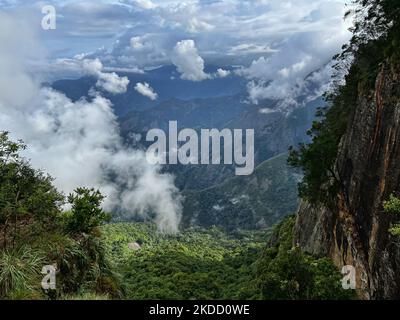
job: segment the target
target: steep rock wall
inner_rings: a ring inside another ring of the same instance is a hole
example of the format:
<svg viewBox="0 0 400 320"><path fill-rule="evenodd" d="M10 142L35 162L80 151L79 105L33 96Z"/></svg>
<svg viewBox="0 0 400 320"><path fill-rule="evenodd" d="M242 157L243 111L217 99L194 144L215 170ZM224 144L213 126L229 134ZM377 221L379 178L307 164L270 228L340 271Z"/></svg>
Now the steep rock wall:
<svg viewBox="0 0 400 320"><path fill-rule="evenodd" d="M346 134L342 139L336 165L338 174L343 185L343 190L337 197L335 209L316 207L304 202L300 205L294 233L295 242L306 251L317 255L330 256L338 266L352 265L356 268L358 293L364 299L400 298L400 242L389 234L388 230L394 218L383 211L383 203L394 191L400 191L400 70L387 63L382 65L377 77L374 89L367 92L360 87L358 101L350 120Z"/></svg>

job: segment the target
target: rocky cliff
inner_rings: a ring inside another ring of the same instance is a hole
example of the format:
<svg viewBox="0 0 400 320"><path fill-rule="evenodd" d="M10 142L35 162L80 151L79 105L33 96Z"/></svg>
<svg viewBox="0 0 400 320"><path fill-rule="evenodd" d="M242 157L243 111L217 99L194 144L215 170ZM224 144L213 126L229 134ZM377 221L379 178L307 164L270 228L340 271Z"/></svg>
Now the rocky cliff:
<svg viewBox="0 0 400 320"><path fill-rule="evenodd" d="M358 92L358 100L350 119L346 133L341 142L337 159L336 169L343 188L337 196L335 208L317 207L304 202L300 205L295 228L295 242L306 251L318 255L330 256L338 266L351 265L356 268L356 276L359 295L364 299L400 298L400 242L389 234L388 230L394 218L383 211L383 201L387 200L391 193L400 191L400 70L387 62L381 65L373 89L365 90L360 84Z"/></svg>

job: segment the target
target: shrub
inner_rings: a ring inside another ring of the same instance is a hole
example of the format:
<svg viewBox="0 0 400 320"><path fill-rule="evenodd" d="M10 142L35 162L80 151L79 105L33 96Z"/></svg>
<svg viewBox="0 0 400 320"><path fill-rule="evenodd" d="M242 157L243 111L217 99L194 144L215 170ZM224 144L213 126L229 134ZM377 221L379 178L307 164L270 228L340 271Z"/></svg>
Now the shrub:
<svg viewBox="0 0 400 320"><path fill-rule="evenodd" d="M42 254L36 251L32 251L31 248L26 247L22 247L17 250L5 250L0 253L0 296L8 297L13 294L17 294L20 296L30 293L36 289L38 289L40 285L40 275L43 259Z"/></svg>

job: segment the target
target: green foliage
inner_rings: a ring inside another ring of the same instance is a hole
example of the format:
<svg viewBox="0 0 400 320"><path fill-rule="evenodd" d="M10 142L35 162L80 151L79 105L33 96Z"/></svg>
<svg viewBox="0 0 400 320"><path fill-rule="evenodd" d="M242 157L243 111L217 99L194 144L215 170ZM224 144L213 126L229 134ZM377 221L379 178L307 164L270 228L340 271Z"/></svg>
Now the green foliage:
<svg viewBox="0 0 400 320"><path fill-rule="evenodd" d="M126 298L133 299L249 299L258 297L258 291L254 284L254 265L259 253L265 242L265 232L238 232L233 236L225 233L217 228L203 229L189 229L175 236L159 234L154 225L141 223L119 223L106 225L102 229L110 256L110 260L117 261L117 267L121 270L126 288ZM129 243L141 243L141 249L129 249Z"/></svg>
<svg viewBox="0 0 400 320"><path fill-rule="evenodd" d="M348 119L353 106L355 106L357 97L357 82L355 74L351 73L347 77L347 86L338 88L337 94L329 97L331 100L330 107L320 108L317 114L319 120L315 121L308 133L312 139L311 144L301 144L298 150L291 148L288 163L291 165L302 169L304 173L304 177L299 186L299 196L307 200L312 203L323 203L329 205L341 186L340 178L336 172L335 166L340 140L346 131Z"/></svg>
<svg viewBox="0 0 400 320"><path fill-rule="evenodd" d="M341 57L345 58L350 55L364 54L368 52L371 44L375 44L379 45L381 52L383 58L394 58L399 55L398 46L400 37L399 33L400 21L400 4L398 0L352 0L356 7L354 12L355 16L355 20L354 27L350 30L354 33L349 45L345 46ZM346 15L353 13L349 12Z"/></svg>
<svg viewBox="0 0 400 320"><path fill-rule="evenodd" d="M20 159L19 152L26 149L26 145L20 140L16 142L10 140L9 137L9 133L7 132L0 132L0 162L2 166L2 170L5 165L18 162Z"/></svg>
<svg viewBox="0 0 400 320"><path fill-rule="evenodd" d="M257 263L257 284L260 289L262 299L292 300L339 299L348 299L353 298L354 293L349 291L343 290L341 286L341 276L337 269L330 260L326 258L318 259L304 253L297 247L293 247L292 231L294 223L294 217L290 217L279 225L272 236L273 242L263 252Z"/></svg>
<svg viewBox="0 0 400 320"><path fill-rule="evenodd" d="M0 255L0 298L13 299L111 299L115 298L142 299L239 299L284 298L313 298L338 297L339 292L329 286L336 282L336 274L331 264L324 260L316 260L303 254L297 249L291 248L291 237L293 222L279 226L278 238L280 245L269 249L259 258L267 238L266 231L237 231L228 234L215 227L207 229L193 228L176 235L159 234L154 225L142 223L124 223L103 225L109 217L100 207L103 197L100 192L93 189L79 188L67 198L72 208L66 213L61 211L62 196L51 184L51 178L31 168L28 162L17 154L23 147L23 143L11 143L4 133L0 138L0 175L0 193L2 218L0 224L3 240ZM57 266L57 290L45 293L40 287L42 266L50 264Z"/></svg>
<svg viewBox="0 0 400 320"><path fill-rule="evenodd" d="M384 203L384 208L385 212L395 215L400 216L400 199L393 195L391 195L389 200L385 202ZM400 224L394 224L390 230L388 231L394 236L400 236Z"/></svg>
<svg viewBox="0 0 400 320"><path fill-rule="evenodd" d="M198 228L187 230L178 235L170 236L157 233L154 225L139 223L126 223L110 224L102 227L110 259L116 261L126 285L126 298L138 300L155 299L320 299L346 299L354 296L341 288L341 275L329 259L317 259L302 253L299 248L292 248L292 231L295 219L291 217L277 227L270 240L271 244L268 248L263 249L268 236L265 231L239 232L228 234L214 227L206 230ZM130 249L129 244L140 242L141 248Z"/></svg>
<svg viewBox="0 0 400 320"><path fill-rule="evenodd" d="M15 299L30 299L61 298L65 295L74 296L106 295L111 298L120 297L122 294L118 277L110 263L106 258L105 249L98 226L105 222L108 216L99 208L103 197L97 190L80 188L74 193L67 198L73 207L67 215L60 210L65 198L52 186L52 178L31 167L27 161L18 154L26 147L21 141L11 142L7 133L0 133L0 298ZM40 286L42 275L40 274L43 265L57 265L57 291L46 296Z"/></svg>
<svg viewBox="0 0 400 320"><path fill-rule="evenodd" d="M0 297L26 296L28 293L32 293L36 287L37 288L40 283L39 271L41 270L41 264L44 259L41 253L34 251L27 247L22 247L17 250L5 250L0 253Z"/></svg>
<svg viewBox="0 0 400 320"><path fill-rule="evenodd" d="M344 46L341 54L335 56L336 63L335 67L337 71L333 78L334 88L325 95L328 104L328 108L320 109L317 115L320 119L314 123L309 133L312 139L311 143L307 145L303 144L297 150L291 149L289 164L302 169L304 173L304 179L299 185L299 195L312 203L322 203L330 206L343 185L340 177L335 169L336 160L340 142L347 129L350 117L357 104L357 100L360 93L365 93L374 88L377 75L383 61L389 61L394 65L400 63L400 2L396 0L354 0L356 11L349 11L346 16L354 13L355 19L352 38L348 44ZM345 83L341 80L345 74Z"/></svg>
<svg viewBox="0 0 400 320"><path fill-rule="evenodd" d="M68 232L75 233L88 233L95 228L110 220L110 216L101 209L101 204L105 197L97 190L84 188L76 188L75 193L68 195L68 201L71 205L71 211L66 216L66 225Z"/></svg>
<svg viewBox="0 0 400 320"><path fill-rule="evenodd" d="M63 201L63 197L52 185L52 179L41 172L32 168L26 160L20 157L18 153L26 148L22 142L13 142L9 140L8 133L4 132L0 134L0 225L2 228L2 246L6 249L8 240L12 240L12 246L15 247L15 242L20 235L20 228L21 220L26 219L33 216L36 220L47 221L55 217Z"/></svg>
<svg viewBox="0 0 400 320"><path fill-rule="evenodd" d="M110 300L110 298L108 295L92 293L81 293L83 294L75 295L67 295L63 297L65 301L66 300L79 300L90 301L99 300L101 301Z"/></svg>

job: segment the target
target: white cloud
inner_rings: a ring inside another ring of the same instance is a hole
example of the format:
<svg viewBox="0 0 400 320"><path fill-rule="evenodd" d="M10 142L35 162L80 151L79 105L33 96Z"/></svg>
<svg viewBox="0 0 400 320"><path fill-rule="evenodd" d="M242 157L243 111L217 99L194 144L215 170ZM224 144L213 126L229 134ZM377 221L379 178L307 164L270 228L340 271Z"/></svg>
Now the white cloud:
<svg viewBox="0 0 400 320"><path fill-rule="evenodd" d="M107 72L119 72L128 73L139 74L143 74L145 73L144 70L141 69L137 67L125 67L127 68L121 67L104 67L103 70Z"/></svg>
<svg viewBox="0 0 400 320"><path fill-rule="evenodd" d="M276 110L268 108L261 108L263 109L259 109L259 113L264 114L268 114L277 112L276 111Z"/></svg>
<svg viewBox="0 0 400 320"><path fill-rule="evenodd" d="M287 99L292 100L297 95L299 83L310 73L323 67L349 38L348 25L342 19L347 0L259 0L255 1L231 0L208 1L142 0L129 0L93 2L88 0L78 2L63 2L58 5L64 16L58 24L57 35L46 34L45 39L56 52L68 52L78 50L93 53L82 58L89 59L99 58L107 67L121 70L126 68L137 69L174 62L183 80L200 81L223 75L218 73L206 74L205 65L241 65L247 67L247 71L240 73L249 79L249 97L254 103L267 98L279 98L287 94ZM122 91L124 86L115 75L108 75L99 80L99 86L109 86L111 90ZM192 39L177 42L181 39Z"/></svg>
<svg viewBox="0 0 400 320"><path fill-rule="evenodd" d="M96 86L101 88L111 93L116 94L125 93L129 84L129 79L126 77L122 77L118 76L115 72L107 73L103 72L103 65L99 59L90 60L85 58L82 63L83 69L89 74L97 77L98 79Z"/></svg>
<svg viewBox="0 0 400 320"><path fill-rule="evenodd" d="M181 78L185 80L196 81L202 81L210 78L210 76L204 72L204 61L198 53L194 40L184 40L177 42L173 53L172 60L173 64L177 67L178 72L181 74Z"/></svg>
<svg viewBox="0 0 400 320"><path fill-rule="evenodd" d="M140 82L135 85L135 90L144 96L147 97L152 100L156 100L158 97L158 95L154 90L148 83L140 83Z"/></svg>
<svg viewBox="0 0 400 320"><path fill-rule="evenodd" d="M135 36L130 39L130 45L133 51L136 52L148 52L153 50L156 49L156 45L151 41L151 35L145 35L141 36Z"/></svg>
<svg viewBox="0 0 400 320"><path fill-rule="evenodd" d="M216 77L223 78L224 78L230 75L232 73L228 70L225 70L221 68L219 68L218 70L217 68Z"/></svg>
<svg viewBox="0 0 400 320"><path fill-rule="evenodd" d="M344 4L349 0L220 0L216 1L140 0L97 1L84 0L80 1L57 1L57 10L63 14L57 25L57 33L43 33L43 39L52 51L56 58L72 57L81 52L92 52L90 59L99 58L105 66L112 68L140 68L169 63L177 41L184 39L193 39L203 60L210 65L240 65L249 66L252 61L262 57L267 58L286 47L288 39L292 39L299 35L311 35L319 31L328 37L335 37L341 40L342 34L347 27L343 22ZM37 9L31 2L18 1L18 6L24 6L36 13ZM200 79L206 78L204 70L196 75L189 73L191 78ZM325 56L324 63L331 57ZM335 50L340 51L340 44ZM290 68L292 65L282 66Z"/></svg>
<svg viewBox="0 0 400 320"><path fill-rule="evenodd" d="M141 8L146 9L153 9L157 8L157 5L150 0L135 0L131 2L134 4L135 4Z"/></svg>
<svg viewBox="0 0 400 320"><path fill-rule="evenodd" d="M231 55L238 55L257 54L264 54L273 53L277 51L276 49L271 49L268 45L243 43L243 44L236 45L229 49L228 54Z"/></svg>
<svg viewBox="0 0 400 320"><path fill-rule="evenodd" d="M83 60L82 65L83 69L88 73L91 75L97 75L102 72L103 66L100 60L98 59L94 59L96 60Z"/></svg>
<svg viewBox="0 0 400 320"><path fill-rule="evenodd" d="M31 28L24 28L16 24L16 20L0 13L0 62L1 66L12 66L12 70L0 68L0 128L11 132L13 139L22 139L30 146L24 155L32 161L33 166L44 170L56 178L55 184L59 189L68 194L78 187L83 186L99 188L107 197L104 207L108 210L120 210L124 214L132 216L138 214L146 217L153 214L160 230L167 232L177 232L181 214L181 199L178 191L174 185L172 176L160 173L162 168L148 164L144 152L128 148L124 145L120 136L116 117L113 112L111 102L97 93L91 101L82 99L74 103L64 95L52 89L41 87L38 81L24 68L24 62L33 51L24 45L31 43L35 49L38 45L30 32ZM86 61L85 66L88 72L102 73L101 63L97 61Z"/></svg>
<svg viewBox="0 0 400 320"><path fill-rule="evenodd" d="M312 82L314 87L324 88L330 81L331 70L329 69L331 59L336 53L340 52L340 46L348 40L349 34L346 29L341 27L341 32L332 33L332 30L310 32L306 33L298 33L287 39L281 46L279 52L274 53L267 57L261 57L253 61L248 68L243 68L236 72L241 75L247 77L250 81L248 85L249 98L253 103L257 103L261 100L265 99L284 100L286 105L296 105L295 101L298 96L307 93L303 89ZM308 76L319 70L325 70L321 74L324 78L320 77L317 81L313 81L314 78ZM345 23L340 19L340 23ZM307 77L308 81L304 82Z"/></svg>
<svg viewBox="0 0 400 320"><path fill-rule="evenodd" d="M42 72L45 67L47 75L48 81L49 82L59 79L60 77L65 78L78 78L89 74L93 76L98 77L99 73L124 73L139 74L143 74L146 72L144 70L137 67L123 67L103 66L99 59L99 63L94 59L87 59L87 54L76 55L74 58L61 58L54 61L48 61L42 64ZM126 82L125 78L122 83ZM125 87L120 88L125 90ZM100 64L101 64L101 68L99 69Z"/></svg>
<svg viewBox="0 0 400 320"><path fill-rule="evenodd" d="M129 79L126 77L121 77L119 76L114 72L110 73L101 73L99 74L99 78L96 84L96 86L100 87L109 92L114 94L125 93L129 84Z"/></svg>
<svg viewBox="0 0 400 320"><path fill-rule="evenodd" d="M208 22L198 20L196 17L192 17L187 23L187 28L188 32L192 33L207 32L211 31L216 28L215 27L215 26L210 23L206 23Z"/></svg>

